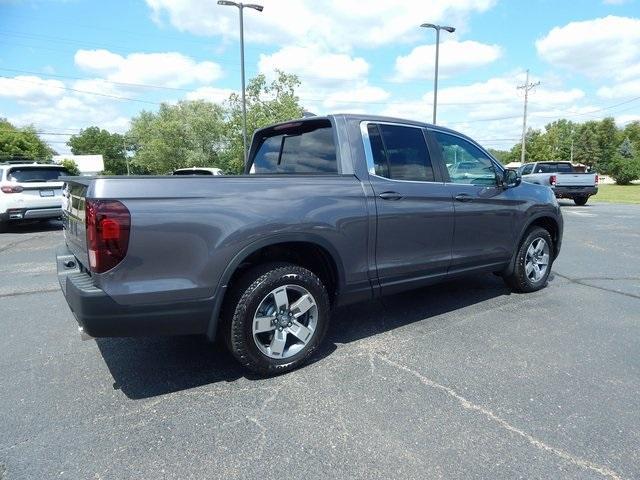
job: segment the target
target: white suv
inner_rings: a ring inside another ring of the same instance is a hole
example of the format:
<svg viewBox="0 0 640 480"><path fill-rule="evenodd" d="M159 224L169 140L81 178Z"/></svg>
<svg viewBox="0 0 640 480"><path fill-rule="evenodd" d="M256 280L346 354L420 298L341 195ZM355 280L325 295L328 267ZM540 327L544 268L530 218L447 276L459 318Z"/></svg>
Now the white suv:
<svg viewBox="0 0 640 480"><path fill-rule="evenodd" d="M0 231L6 228L9 222L32 219L40 219L44 220L61 216L62 192L63 182L58 178L68 175L67 171L59 165L38 164L0 164Z"/></svg>

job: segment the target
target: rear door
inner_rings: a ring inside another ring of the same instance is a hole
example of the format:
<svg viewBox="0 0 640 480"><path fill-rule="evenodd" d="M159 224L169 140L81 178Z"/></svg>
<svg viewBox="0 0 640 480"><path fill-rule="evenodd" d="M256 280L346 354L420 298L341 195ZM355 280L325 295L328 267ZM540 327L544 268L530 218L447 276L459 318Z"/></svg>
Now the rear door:
<svg viewBox="0 0 640 480"><path fill-rule="evenodd" d="M445 276L451 259L451 246L453 231L453 207L450 195L438 169L434 167L422 127L380 122L363 122L361 126L371 185L374 192L377 215L376 244L375 253L377 273L384 294L412 286L429 283L434 279Z"/></svg>
<svg viewBox="0 0 640 480"><path fill-rule="evenodd" d="M514 235L514 214L518 201L512 197L509 191L502 188L499 181L500 169L489 156L478 146L462 137L449 132L434 130L431 132L440 148L438 153L446 167L445 176L446 187L453 200L455 215L455 225L450 272L462 271L492 266L507 262L511 256L515 242Z"/></svg>

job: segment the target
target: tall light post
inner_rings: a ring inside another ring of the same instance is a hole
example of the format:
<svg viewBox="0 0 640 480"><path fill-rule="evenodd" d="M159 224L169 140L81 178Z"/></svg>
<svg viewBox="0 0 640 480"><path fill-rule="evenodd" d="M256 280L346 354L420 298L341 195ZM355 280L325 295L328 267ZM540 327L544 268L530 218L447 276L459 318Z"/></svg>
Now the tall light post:
<svg viewBox="0 0 640 480"><path fill-rule="evenodd" d="M246 4L223 0L218 0L218 5L227 6L233 6L238 8L239 12L240 34L241 73L242 93L243 130L243 158L245 165L247 161L247 120L246 111L245 88L245 73L244 50L244 37L243 14L244 7L256 10L259 12L263 12L263 6L256 4Z"/></svg>
<svg viewBox="0 0 640 480"><path fill-rule="evenodd" d="M421 24L421 27L426 28L433 28L436 32L436 44L435 65L434 88L433 113L433 124L436 124L437 100L438 78L439 52L440 30L444 30L450 33L455 32L455 27L438 25L427 23Z"/></svg>

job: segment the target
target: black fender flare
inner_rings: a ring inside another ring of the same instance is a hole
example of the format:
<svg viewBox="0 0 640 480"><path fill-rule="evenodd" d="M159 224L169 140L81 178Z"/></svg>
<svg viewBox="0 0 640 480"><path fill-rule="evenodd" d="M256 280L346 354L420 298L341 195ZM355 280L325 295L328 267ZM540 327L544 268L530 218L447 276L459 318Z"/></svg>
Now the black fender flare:
<svg viewBox="0 0 640 480"><path fill-rule="evenodd" d="M544 218L548 218L554 221L559 235L560 233L560 223L556 217L556 215L548 212L538 212L527 221L521 229L518 235L516 236L517 242L514 246L512 256L506 268L501 272L504 276L513 273L519 248L526 232L537 219Z"/></svg>
<svg viewBox="0 0 640 480"><path fill-rule="evenodd" d="M282 243L295 242L301 242L313 244L327 251L331 257L336 267L337 279L337 290L341 291L345 282L345 270L341 257L338 253L337 249L327 240L321 236L310 233L292 233L294 232L271 235L261 238L242 248L233 258L229 263L223 272L214 293L214 304L206 335L211 340L215 339L218 323L219 315L229 282L239 266L251 255L262 248Z"/></svg>

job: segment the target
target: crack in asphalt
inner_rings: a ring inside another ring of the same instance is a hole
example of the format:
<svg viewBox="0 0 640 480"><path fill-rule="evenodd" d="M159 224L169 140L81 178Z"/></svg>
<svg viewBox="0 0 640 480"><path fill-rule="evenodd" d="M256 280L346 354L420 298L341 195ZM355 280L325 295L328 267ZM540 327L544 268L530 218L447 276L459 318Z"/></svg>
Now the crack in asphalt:
<svg viewBox="0 0 640 480"><path fill-rule="evenodd" d="M17 245L33 240L46 237L44 236L46 235L35 235L37 236L30 237L13 242L10 243L2 247L0 247L0 253L2 253L8 250Z"/></svg>
<svg viewBox="0 0 640 480"><path fill-rule="evenodd" d="M538 449L551 453L576 466L593 471L605 477L615 480L620 480L623 478L618 473L607 467L576 456L559 448L550 445L528 433L514 426L485 407L476 404L461 395L454 389L436 382L426 377L417 371L390 359L378 353L374 353L380 360L397 369L411 375L416 378L423 384L427 386L441 391L453 398L465 409L475 411L495 422L502 428L523 438Z"/></svg>
<svg viewBox="0 0 640 480"><path fill-rule="evenodd" d="M628 281L636 281L640 279L633 277L622 277L618 278L606 277L596 277L574 278L561 274L556 271L551 272L561 278L565 279L571 283L604 291L621 295L636 299L640 299L640 294L636 294L630 293L590 284L584 282L597 280L604 281L613 281L617 280Z"/></svg>
<svg viewBox="0 0 640 480"><path fill-rule="evenodd" d="M6 293L0 293L0 298L4 298L20 296L37 294L44 293L50 293L59 291L61 289L58 287L52 287L52 288L33 290L22 291L18 291Z"/></svg>

